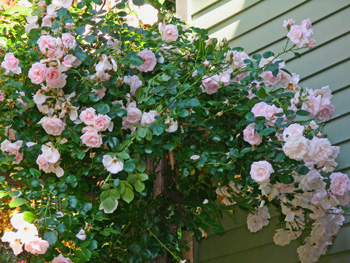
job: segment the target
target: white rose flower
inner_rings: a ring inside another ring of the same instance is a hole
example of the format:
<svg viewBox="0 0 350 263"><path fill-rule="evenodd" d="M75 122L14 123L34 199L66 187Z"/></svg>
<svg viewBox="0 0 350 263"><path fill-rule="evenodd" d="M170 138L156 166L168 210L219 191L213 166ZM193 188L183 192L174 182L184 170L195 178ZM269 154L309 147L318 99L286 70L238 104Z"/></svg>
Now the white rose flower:
<svg viewBox="0 0 350 263"><path fill-rule="evenodd" d="M282 149L285 154L290 158L296 160L302 160L307 153L308 153L309 147L309 141L303 136L299 134L300 135L295 135L288 137L287 138L287 142L283 145Z"/></svg>
<svg viewBox="0 0 350 263"><path fill-rule="evenodd" d="M274 171L270 163L266 161L259 161L257 162L253 162L253 164L251 166L250 174L252 179L256 182L262 184L260 185L266 186L269 181L270 175L270 174L274 172Z"/></svg>
<svg viewBox="0 0 350 263"><path fill-rule="evenodd" d="M283 137L284 141L285 141L289 140L287 139L294 135L302 135L302 134L304 130L304 126L303 126L299 124L295 123L288 126L283 132Z"/></svg>
<svg viewBox="0 0 350 263"><path fill-rule="evenodd" d="M116 174L123 170L124 166L124 164L115 157L112 158L110 155L104 155L103 158L102 162L104 166L107 170L108 171L113 174Z"/></svg>
<svg viewBox="0 0 350 263"><path fill-rule="evenodd" d="M87 237L84 230L82 229L80 229L80 230L76 236L77 238L84 241L84 239L85 241Z"/></svg>

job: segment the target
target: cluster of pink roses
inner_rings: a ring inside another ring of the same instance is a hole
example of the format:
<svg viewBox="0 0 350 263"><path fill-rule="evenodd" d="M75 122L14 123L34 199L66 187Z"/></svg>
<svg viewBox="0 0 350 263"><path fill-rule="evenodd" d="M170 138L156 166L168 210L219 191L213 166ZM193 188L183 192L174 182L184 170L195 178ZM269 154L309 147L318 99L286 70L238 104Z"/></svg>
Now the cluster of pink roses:
<svg viewBox="0 0 350 263"><path fill-rule="evenodd" d="M11 155L15 155L16 163L18 164L22 161L23 157L23 153L20 153L19 151L22 146L23 142L22 140L19 140L13 143L10 141L6 139L1 143L1 151L3 152L7 152Z"/></svg>
<svg viewBox="0 0 350 263"><path fill-rule="evenodd" d="M15 74L20 74L22 71L20 67L19 66L19 60L15 57L13 53L7 53L4 58L4 60L1 64L1 68L2 67L7 70L6 71L5 73L7 76L11 72Z"/></svg>
<svg viewBox="0 0 350 263"><path fill-rule="evenodd" d="M11 225L18 231L16 232L10 231L6 231L1 239L3 243L4 242L8 242L14 253L16 255L20 254L23 250L23 244L25 249L25 250L33 254L45 254L50 244L45 240L41 239L38 235L38 231L35 225L24 221L23 217L23 213L17 213L12 216L11 221Z"/></svg>
<svg viewBox="0 0 350 263"><path fill-rule="evenodd" d="M310 19L306 19L302 21L301 25L294 25L295 21L291 19L287 19L289 20L283 22L285 23L282 25L289 31L287 35L287 36L290 40L292 42L299 48L301 48L307 45L310 49L311 48L315 45L315 40L311 39L309 38L311 38L313 34L313 30L311 27L312 25Z"/></svg>
<svg viewBox="0 0 350 263"><path fill-rule="evenodd" d="M80 119L84 124L89 126L83 128L82 132L84 133L80 138L82 141L82 143L89 147L97 148L101 146L102 144L102 136L98 133L100 132L108 130L106 129L112 130L113 128L113 123L108 115L98 114L97 116L96 111L94 108L87 108L80 113Z"/></svg>

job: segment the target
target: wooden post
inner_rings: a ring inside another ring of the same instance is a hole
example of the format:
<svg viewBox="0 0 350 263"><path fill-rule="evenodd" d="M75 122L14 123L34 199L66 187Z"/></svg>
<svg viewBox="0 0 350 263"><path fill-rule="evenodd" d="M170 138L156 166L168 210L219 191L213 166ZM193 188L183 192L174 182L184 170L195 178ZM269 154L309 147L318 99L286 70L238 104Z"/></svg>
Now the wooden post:
<svg viewBox="0 0 350 263"><path fill-rule="evenodd" d="M190 1L188 0L176 0L176 13L183 19L187 20L189 23L191 19L190 12L190 7L189 9Z"/></svg>

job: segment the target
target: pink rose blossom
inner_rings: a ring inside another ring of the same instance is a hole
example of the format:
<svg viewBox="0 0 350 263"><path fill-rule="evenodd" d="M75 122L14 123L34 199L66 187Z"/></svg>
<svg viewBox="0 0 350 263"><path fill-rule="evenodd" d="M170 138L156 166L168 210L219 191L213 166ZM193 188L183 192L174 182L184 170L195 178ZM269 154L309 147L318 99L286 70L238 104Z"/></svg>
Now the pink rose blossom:
<svg viewBox="0 0 350 263"><path fill-rule="evenodd" d="M65 25L67 29L72 29L72 23L66 23Z"/></svg>
<svg viewBox="0 0 350 263"><path fill-rule="evenodd" d="M309 43L309 39L312 35L313 34L313 30L312 29L308 29L306 26L292 25L289 32L287 35L287 36L296 46L300 48Z"/></svg>
<svg viewBox="0 0 350 263"><path fill-rule="evenodd" d="M33 64L28 73L28 76L33 84L40 84L45 80L46 76L46 65L38 62Z"/></svg>
<svg viewBox="0 0 350 263"><path fill-rule="evenodd" d="M63 257L63 256L61 253L59 256L53 259L51 263L74 263L68 258Z"/></svg>
<svg viewBox="0 0 350 263"><path fill-rule="evenodd" d="M137 54L137 55L141 57L144 63L141 65L136 67L139 71L143 72L147 72L152 71L155 67L157 63L157 60L153 52L147 49L145 49L143 50Z"/></svg>
<svg viewBox="0 0 350 263"><path fill-rule="evenodd" d="M19 154L19 150L22 146L23 142L22 140L18 141L14 142L16 143L11 143L10 141L6 139L1 144L1 151L6 152L7 152L12 155L16 155Z"/></svg>
<svg viewBox="0 0 350 263"><path fill-rule="evenodd" d="M259 102L261 103L258 103L253 107L251 111L254 115L255 117L259 117L262 116L271 121L272 120L277 118L274 114L281 113L284 111L280 108L278 108L274 105L270 105L264 102Z"/></svg>
<svg viewBox="0 0 350 263"><path fill-rule="evenodd" d="M280 83L281 79L281 72L278 72L278 73L275 77L271 71L264 71L260 76L263 80L264 84L267 86L276 86Z"/></svg>
<svg viewBox="0 0 350 263"><path fill-rule="evenodd" d="M287 137L286 143L283 145L282 149L285 154L291 159L298 160L302 160L307 153L309 149L309 141L301 134L298 134Z"/></svg>
<svg viewBox="0 0 350 263"><path fill-rule="evenodd" d="M110 124L111 120L111 118L107 115L102 115L100 114L95 118L94 123L94 127L99 131L103 131L107 130Z"/></svg>
<svg viewBox="0 0 350 263"><path fill-rule="evenodd" d="M139 28L139 20L135 14L130 14L125 17L127 25L131 27L137 28L138 26Z"/></svg>
<svg viewBox="0 0 350 263"><path fill-rule="evenodd" d="M51 67L46 70L46 82L48 87L51 88L62 88L66 85L66 81L67 75L64 75L66 74L60 72L58 69Z"/></svg>
<svg viewBox="0 0 350 263"><path fill-rule="evenodd" d="M156 111L152 110L153 111L146 112L142 114L141 122L141 126L145 126L151 124L152 124L156 121L155 116L157 116L158 115Z"/></svg>
<svg viewBox="0 0 350 263"><path fill-rule="evenodd" d="M25 243L25 250L33 254L45 254L49 246L49 245L48 241L44 240L43 240L40 238L35 238L35 239Z"/></svg>
<svg viewBox="0 0 350 263"><path fill-rule="evenodd" d="M44 117L40 120L39 124L41 124L44 129L46 133L52 135L57 136L61 135L64 129L66 124L60 119L56 117Z"/></svg>
<svg viewBox="0 0 350 263"><path fill-rule="evenodd" d="M287 30L288 29L295 24L295 21L292 19L287 19L289 20L285 20L283 24L283 28L284 26Z"/></svg>
<svg viewBox="0 0 350 263"><path fill-rule="evenodd" d="M15 57L13 53L7 53L4 58L4 60L1 64L1 67L5 68L5 69L14 73L15 74L19 74L22 72L20 67L19 66L19 60Z"/></svg>
<svg viewBox="0 0 350 263"><path fill-rule="evenodd" d="M176 26L171 24L169 24L165 26L162 32L162 37L164 41L168 43L171 42L176 41L178 37L178 30Z"/></svg>
<svg viewBox="0 0 350 263"><path fill-rule="evenodd" d="M74 56L70 54L65 56L62 64L66 67L68 68L72 67L74 62L75 62L77 58Z"/></svg>
<svg viewBox="0 0 350 263"><path fill-rule="evenodd" d="M50 58L59 58L63 56L65 52L61 50L62 45L62 41L58 38L55 38L49 35L43 35L38 39L37 43L42 53L43 54Z"/></svg>
<svg viewBox="0 0 350 263"><path fill-rule="evenodd" d="M158 10L153 7L154 6L147 4L145 4L141 6L137 12L137 14L139 18L144 25L148 25L153 26L158 20Z"/></svg>
<svg viewBox="0 0 350 263"><path fill-rule="evenodd" d="M221 85L219 82L219 76L217 75L215 75L211 77L207 76L203 76L202 81L202 91L208 94L212 94L217 92L220 87L221 89Z"/></svg>
<svg viewBox="0 0 350 263"><path fill-rule="evenodd" d="M85 125L94 125L95 118L97 117L95 109L90 107L85 110L84 110L81 112L79 117L82 122L84 122Z"/></svg>
<svg viewBox="0 0 350 263"><path fill-rule="evenodd" d="M71 33L63 33L61 39L62 39L62 43L65 49L72 50L74 50L76 47L76 41L75 37L70 34Z"/></svg>
<svg viewBox="0 0 350 263"><path fill-rule="evenodd" d="M140 121L142 114L141 110L135 107L128 107L127 110L127 115L128 116L124 117L127 122L133 125L138 123Z"/></svg>
<svg viewBox="0 0 350 263"><path fill-rule="evenodd" d="M283 131L283 138L286 142L288 138L295 135L302 135L305 128L305 127L299 124L295 123L290 125Z"/></svg>
<svg viewBox="0 0 350 263"><path fill-rule="evenodd" d="M101 100L105 95L106 89L104 86L102 89L97 89L99 90L93 89L92 88L92 92L98 95Z"/></svg>
<svg viewBox="0 0 350 263"><path fill-rule="evenodd" d="M56 17L57 17L57 14L55 13L49 13L51 14L47 14L42 20L42 25L40 26L45 27L51 27L53 22L54 22Z"/></svg>
<svg viewBox="0 0 350 263"><path fill-rule="evenodd" d="M50 165L50 164L42 154L40 154L37 159L36 162L38 164L39 168L39 170L43 170L45 171L49 169Z"/></svg>
<svg viewBox="0 0 350 263"><path fill-rule="evenodd" d="M3 102L5 100L4 93L4 92L0 90L0 102Z"/></svg>
<svg viewBox="0 0 350 263"><path fill-rule="evenodd" d="M325 104L327 105L322 105L320 106L318 111L316 115L315 116L317 120L321 122L325 122L329 120L331 118L335 111L335 107L331 104Z"/></svg>
<svg viewBox="0 0 350 263"><path fill-rule="evenodd" d="M134 76L125 76L123 80L124 83L130 85L130 94L133 96L135 96L135 93L138 88L142 86L142 82L137 75L132 75Z"/></svg>
<svg viewBox="0 0 350 263"><path fill-rule="evenodd" d="M330 176L331 182L330 189L332 193L332 194L340 196L342 196L350 191L350 181L347 175L342 173L338 173L332 173Z"/></svg>
<svg viewBox="0 0 350 263"><path fill-rule="evenodd" d="M250 174L252 179L256 182L264 186L266 186L269 181L270 176L274 171L270 163L266 161L260 161L256 162L253 162L253 164L251 166Z"/></svg>
<svg viewBox="0 0 350 263"><path fill-rule="evenodd" d="M309 18L306 19L301 22L301 26L303 26L307 28L307 29L311 29L312 25L312 24Z"/></svg>
<svg viewBox="0 0 350 263"><path fill-rule="evenodd" d="M316 44L316 40L312 39L310 40L309 41L308 46L310 49L314 47Z"/></svg>
<svg viewBox="0 0 350 263"><path fill-rule="evenodd" d="M257 131L255 131L255 123L251 123L243 130L244 138L245 141L252 145L258 145L262 142L262 138L259 135Z"/></svg>
<svg viewBox="0 0 350 263"><path fill-rule="evenodd" d="M82 143L89 147L95 148L99 148L102 144L102 138L100 134L98 134L97 130L94 129L89 127L87 127L83 128L83 134L80 138L82 141Z"/></svg>

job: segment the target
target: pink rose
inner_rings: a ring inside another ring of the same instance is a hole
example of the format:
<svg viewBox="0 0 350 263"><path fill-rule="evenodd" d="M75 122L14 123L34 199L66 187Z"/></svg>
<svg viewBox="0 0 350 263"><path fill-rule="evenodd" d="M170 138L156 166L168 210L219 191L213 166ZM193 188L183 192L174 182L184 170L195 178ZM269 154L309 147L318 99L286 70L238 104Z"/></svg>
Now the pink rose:
<svg viewBox="0 0 350 263"><path fill-rule="evenodd" d="M283 28L284 26L287 30L288 29L295 24L295 21L292 19L287 19L289 20L285 20L283 24Z"/></svg>
<svg viewBox="0 0 350 263"><path fill-rule="evenodd" d="M61 253L59 256L53 259L51 263L74 263L68 258L63 257L63 256Z"/></svg>
<svg viewBox="0 0 350 263"><path fill-rule="evenodd" d="M312 26L312 24L309 18L306 19L301 22L301 26L303 26L307 28L308 29L310 29Z"/></svg>
<svg viewBox="0 0 350 263"><path fill-rule="evenodd" d="M66 67L68 68L72 67L74 62L75 62L77 58L74 56L70 54L65 56L62 64Z"/></svg>
<svg viewBox="0 0 350 263"><path fill-rule="evenodd" d="M50 164L42 154L40 154L37 158L36 163L38 164L39 168L39 170L42 170L47 171L49 169L50 165Z"/></svg>
<svg viewBox="0 0 350 263"><path fill-rule="evenodd" d="M176 41L178 37L178 30L176 26L171 24L169 24L165 26L162 32L162 38L165 42L169 43L170 42Z"/></svg>
<svg viewBox="0 0 350 263"><path fill-rule="evenodd" d="M269 181L270 175L270 174L274 172L274 171L270 163L266 161L259 161L257 162L253 162L253 164L251 166L250 174L252 179L256 182L263 185L264 186L266 186Z"/></svg>
<svg viewBox="0 0 350 263"><path fill-rule="evenodd" d="M45 80L46 76L46 65L38 62L33 64L28 73L28 76L33 84L40 84Z"/></svg>
<svg viewBox="0 0 350 263"><path fill-rule="evenodd" d="M81 112L79 117L82 122L84 122L85 125L94 125L95 118L97 117L95 109L90 107L85 110Z"/></svg>
<svg viewBox="0 0 350 263"><path fill-rule="evenodd" d="M302 103L302 109L308 111L311 115L316 116L320 108L322 100L322 98L319 94L316 98L316 96L308 96L307 101Z"/></svg>
<svg viewBox="0 0 350 263"><path fill-rule="evenodd" d="M203 76L202 81L202 92L204 92L208 94L212 94L217 92L217 91L221 86L221 84L219 82L219 76L217 75L215 75L211 77L205 76Z"/></svg>
<svg viewBox="0 0 350 263"><path fill-rule="evenodd" d="M134 96L137 89L142 86L142 82L137 75L132 75L134 76L125 76L123 80L124 83L130 85L130 93L133 97Z"/></svg>
<svg viewBox="0 0 350 263"><path fill-rule="evenodd" d="M286 142L288 138L295 135L302 135L305 128L302 125L296 123L289 125L283 132L283 138Z"/></svg>
<svg viewBox="0 0 350 263"><path fill-rule="evenodd" d="M287 36L296 46L300 48L309 43L309 39L312 35L313 34L313 30L311 29L309 29L305 26L294 25L292 26L291 26L290 30L287 35Z"/></svg>
<svg viewBox="0 0 350 263"><path fill-rule="evenodd" d="M102 139L101 135L98 134L97 130L94 129L89 127L86 127L82 129L84 133L80 138L82 141L82 143L89 147L96 148L100 147L102 144Z"/></svg>
<svg viewBox="0 0 350 263"><path fill-rule="evenodd" d="M301 134L297 134L295 135L289 136L282 148L283 152L291 159L298 160L302 160L307 153L309 149L309 141Z"/></svg>
<svg viewBox="0 0 350 263"><path fill-rule="evenodd" d="M312 39L310 40L309 41L308 46L310 49L314 47L316 44L316 40Z"/></svg>
<svg viewBox="0 0 350 263"><path fill-rule="evenodd" d="M147 4L145 4L141 6L137 12L137 14L141 21L144 25L149 25L153 26L158 20L158 10L153 7L154 6Z"/></svg>
<svg viewBox="0 0 350 263"><path fill-rule="evenodd" d="M43 35L38 39L37 43L39 46L39 48L42 53L43 54L50 58L59 58L63 56L65 52L61 50L62 43L60 39L59 38L55 38L49 35Z"/></svg>
<svg viewBox="0 0 350 263"><path fill-rule="evenodd" d="M19 60L15 57L13 53L7 53L4 58L4 60L1 64L1 67L5 68L5 69L10 71L14 73L15 74L19 74L22 72L20 67L19 66Z"/></svg>
<svg viewBox="0 0 350 263"><path fill-rule="evenodd" d="M332 193L332 194L340 196L342 196L350 191L350 181L347 175L342 173L338 173L332 173L330 176L331 182L330 189Z"/></svg>
<svg viewBox="0 0 350 263"><path fill-rule="evenodd" d="M106 89L104 86L102 89L97 89L99 90L93 89L92 88L92 92L98 95L101 100L105 95Z"/></svg>
<svg viewBox="0 0 350 263"><path fill-rule="evenodd" d="M52 135L57 136L61 135L61 134L65 128L65 126L66 124L60 119L56 117L44 117L40 120L39 124L41 124L44 129L46 133Z"/></svg>
<svg viewBox="0 0 350 263"><path fill-rule="evenodd" d="M142 113L138 108L134 107L128 107L127 110L127 116L125 118L126 121L131 124L136 124L140 121Z"/></svg>
<svg viewBox="0 0 350 263"><path fill-rule="evenodd" d="M331 158L333 151L331 144L329 140L325 138L321 138L313 137L313 138L310 142L310 148L307 154L304 159L304 161L309 162L313 162L317 164L322 164L326 162Z"/></svg>
<svg viewBox="0 0 350 263"><path fill-rule="evenodd" d="M76 47L76 41L75 37L70 34L71 33L63 33L61 39L62 39L62 43L65 49L72 50L74 50Z"/></svg>
<svg viewBox="0 0 350 263"><path fill-rule="evenodd" d="M3 152L7 152L12 155L18 155L19 153L19 151L22 146L23 142L22 140L18 141L14 142L16 143L11 143L10 141L6 139L1 144L1 151Z"/></svg>
<svg viewBox="0 0 350 263"><path fill-rule="evenodd" d="M264 102L259 102L261 103L258 103L253 107L251 111L254 115L256 117L260 117L262 116L271 121L271 120L276 119L275 114L280 113L281 113L284 111L280 108L278 108L274 105L268 105L268 104Z"/></svg>
<svg viewBox="0 0 350 263"><path fill-rule="evenodd" d="M41 238L37 238L33 240L25 243L25 250L33 254L45 254L49 246L49 245L48 241L44 240L41 239Z"/></svg>
<svg viewBox="0 0 350 263"><path fill-rule="evenodd" d="M262 138L259 135L257 131L255 131L255 123L251 123L245 128L243 132L244 136L244 140L250 144L253 145L258 145L262 142Z"/></svg>
<svg viewBox="0 0 350 263"><path fill-rule="evenodd" d="M58 69L51 67L47 69L46 74L46 82L48 87L51 88L62 88L66 85L66 81L67 75L66 76L63 72L63 75Z"/></svg>
<svg viewBox="0 0 350 263"><path fill-rule="evenodd" d="M318 111L315 117L316 117L317 120L321 122L325 122L329 120L331 118L335 111L335 107L331 104L325 104L327 105L322 105L320 106Z"/></svg>
<svg viewBox="0 0 350 263"><path fill-rule="evenodd" d="M264 84L267 86L276 86L280 83L281 79L281 70L275 77L271 71L264 71L260 76L263 80Z"/></svg>
<svg viewBox="0 0 350 263"><path fill-rule="evenodd" d="M152 111L146 112L142 114L141 122L141 126L145 126L151 124L153 124L156 120L155 121L155 116L157 116L157 112L153 110Z"/></svg>
<svg viewBox="0 0 350 263"><path fill-rule="evenodd" d="M135 14L130 14L125 17L127 25L131 27L135 27L135 28L139 27L139 20Z"/></svg>
<svg viewBox="0 0 350 263"><path fill-rule="evenodd" d="M98 131L103 131L107 130L110 124L111 120L110 116L104 115L99 114L95 119L94 126Z"/></svg>
<svg viewBox="0 0 350 263"><path fill-rule="evenodd" d="M141 57L144 62L142 65L136 67L139 71L143 72L147 72L152 71L155 67L157 63L157 60L153 52L147 49L145 49L143 50L137 54L137 55Z"/></svg>

